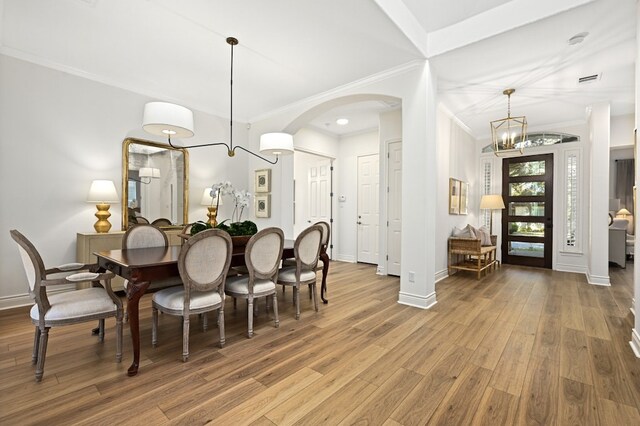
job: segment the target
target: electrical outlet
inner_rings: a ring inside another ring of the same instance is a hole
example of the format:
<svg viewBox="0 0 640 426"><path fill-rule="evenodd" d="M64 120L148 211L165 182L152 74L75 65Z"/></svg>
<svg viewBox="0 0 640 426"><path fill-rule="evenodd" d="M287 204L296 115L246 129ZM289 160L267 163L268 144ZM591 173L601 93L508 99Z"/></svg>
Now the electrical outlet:
<svg viewBox="0 0 640 426"><path fill-rule="evenodd" d="M415 272L413 271L409 271L408 278L409 282L415 282Z"/></svg>

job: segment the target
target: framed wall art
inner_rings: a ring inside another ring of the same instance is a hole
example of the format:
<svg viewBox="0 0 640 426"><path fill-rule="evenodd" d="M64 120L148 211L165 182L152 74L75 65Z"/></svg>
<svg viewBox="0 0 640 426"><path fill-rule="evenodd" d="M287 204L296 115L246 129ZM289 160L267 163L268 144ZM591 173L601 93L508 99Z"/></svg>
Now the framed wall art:
<svg viewBox="0 0 640 426"><path fill-rule="evenodd" d="M255 193L269 193L271 189L271 169L262 169L255 171Z"/></svg>
<svg viewBox="0 0 640 426"><path fill-rule="evenodd" d="M460 181L460 195L459 210L459 214L463 215L467 215L468 213L468 203L469 183Z"/></svg>
<svg viewBox="0 0 640 426"><path fill-rule="evenodd" d="M449 180L449 214L460 214L460 181L451 177Z"/></svg>
<svg viewBox="0 0 640 426"><path fill-rule="evenodd" d="M258 218L270 218L271 214L270 201L270 194L261 194L255 196L255 203L254 201L255 209L255 216Z"/></svg>

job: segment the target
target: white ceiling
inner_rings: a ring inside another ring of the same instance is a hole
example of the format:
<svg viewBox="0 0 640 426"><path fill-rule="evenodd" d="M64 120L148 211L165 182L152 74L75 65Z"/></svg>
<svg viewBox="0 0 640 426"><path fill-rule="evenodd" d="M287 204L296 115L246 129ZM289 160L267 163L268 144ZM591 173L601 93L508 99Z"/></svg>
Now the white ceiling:
<svg viewBox="0 0 640 426"><path fill-rule="evenodd" d="M185 106L228 118L229 110L229 48L224 39L233 35L241 42L235 49L234 88L234 119L248 122L286 105L429 55L426 40L436 40L448 31L459 34L458 45L430 58L439 77L440 100L469 127L476 137L488 136L488 121L506 115L506 102L501 90L511 86L518 90L512 99L512 113L526 115L532 129L556 123L584 120L586 107L595 102L610 101L613 114L633 113L636 15L636 0L537 0L533 6L530 0L250 0L236 1L200 0L4 0L0 28L0 52ZM377 113L395 106L373 101L342 107L314 119L309 125L340 136L377 126ZM575 81L581 75L602 72L600 81L579 88ZM567 39L583 30L590 33L584 43L568 47ZM349 114L350 124L344 127L335 126L335 117ZM463 41L472 28L476 42ZM563 13L537 12L526 5L543 11L569 9ZM527 11L524 18L513 10Z"/></svg>

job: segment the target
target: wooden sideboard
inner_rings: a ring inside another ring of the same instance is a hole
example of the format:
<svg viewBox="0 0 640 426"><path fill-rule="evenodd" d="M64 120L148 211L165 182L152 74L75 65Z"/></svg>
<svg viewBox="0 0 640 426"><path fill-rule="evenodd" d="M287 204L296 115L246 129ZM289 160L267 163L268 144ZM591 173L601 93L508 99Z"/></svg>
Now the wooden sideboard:
<svg viewBox="0 0 640 426"><path fill-rule="evenodd" d="M76 261L83 263L96 263L97 259L92 253L97 251L118 249L122 249L122 241L125 231L115 231L106 233L77 233L76 252ZM182 229L172 229L170 230L165 230L169 241L169 245L174 246L181 246L181 239L178 235L182 232ZM112 281L112 287L114 291L124 290L122 277L115 277ZM88 284L81 284L79 286L88 287Z"/></svg>

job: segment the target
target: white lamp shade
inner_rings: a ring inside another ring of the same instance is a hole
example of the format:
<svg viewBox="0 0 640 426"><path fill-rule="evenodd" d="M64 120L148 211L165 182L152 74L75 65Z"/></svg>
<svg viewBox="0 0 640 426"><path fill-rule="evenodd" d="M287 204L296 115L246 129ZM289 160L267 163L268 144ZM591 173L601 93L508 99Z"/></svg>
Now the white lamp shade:
<svg viewBox="0 0 640 426"><path fill-rule="evenodd" d="M138 177L139 176L140 178L147 177L153 177L153 169L149 167L143 167L139 169Z"/></svg>
<svg viewBox="0 0 640 426"><path fill-rule="evenodd" d="M109 180L94 180L91 185L87 199L87 202L94 203L103 203L107 204L112 203L119 203L119 198L113 181Z"/></svg>
<svg viewBox="0 0 640 426"><path fill-rule="evenodd" d="M216 205L216 199L211 196L211 193L212 189L210 188L205 188L204 191L201 201L201 205L206 206L212 206ZM220 197L217 203L218 206L223 205L222 198Z"/></svg>
<svg viewBox="0 0 640 426"><path fill-rule="evenodd" d="M293 136L286 133L266 133L260 136L260 153L272 155L285 155L293 153Z"/></svg>
<svg viewBox="0 0 640 426"><path fill-rule="evenodd" d="M480 205L480 209L504 209L505 207L504 202L501 195L497 194L490 194L486 195L483 195L481 199Z"/></svg>
<svg viewBox="0 0 640 426"><path fill-rule="evenodd" d="M151 102L145 104L143 118L143 129L150 134L162 136L174 136L180 138L186 138L194 136L194 124L192 111L185 107L167 102Z"/></svg>
<svg viewBox="0 0 640 426"><path fill-rule="evenodd" d="M631 215L631 212L625 208L623 208L618 211L617 211L616 215L622 216L626 216Z"/></svg>

